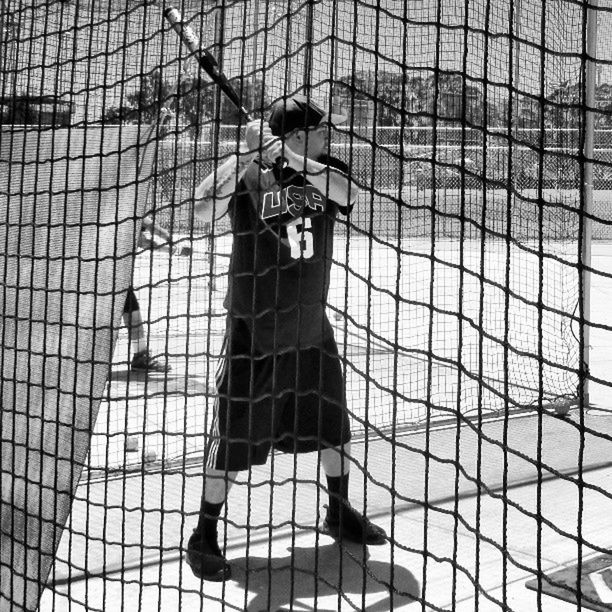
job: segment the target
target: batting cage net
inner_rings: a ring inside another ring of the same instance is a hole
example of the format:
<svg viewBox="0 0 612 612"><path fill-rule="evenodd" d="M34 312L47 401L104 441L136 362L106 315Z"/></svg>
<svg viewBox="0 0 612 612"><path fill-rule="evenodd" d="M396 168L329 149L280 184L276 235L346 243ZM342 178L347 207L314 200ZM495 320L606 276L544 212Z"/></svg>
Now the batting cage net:
<svg viewBox="0 0 612 612"><path fill-rule="evenodd" d="M2 312L0 610L522 610L608 609L610 529L609 463L612 427L609 411L612 277L612 3L608 0L177 0L175 4L134 0L0 0L0 307ZM273 107L299 94L325 114L315 133L342 171L317 170L305 175L316 187L282 190L293 159L242 168L248 119L204 69L201 57L226 82L261 130ZM221 472L235 484L220 502L216 561L225 556L232 570L217 569L213 582L193 547L214 488L204 476L220 439L219 414L242 405L250 425L232 443L245 446L270 421L262 446L271 445L269 456ZM257 322L305 312L314 302L335 342L315 364L299 334L312 332L297 314L295 345L267 354L256 347ZM387 533L377 548L333 523L335 463L327 458L342 428L333 415L345 405L352 445L338 454L352 505ZM252 262L253 305L262 297L254 287L272 274L269 307L235 317L235 280L245 246L270 239L276 240L269 266ZM209 195L212 208L224 206L224 184L246 180L255 167L262 171L251 200L231 200L229 213L212 219L201 213L203 184L217 183ZM360 190L351 210L341 207L320 253L314 227L338 208L330 194L338 176ZM292 219L259 229L245 225L241 210L267 198ZM313 255L327 275L307 297L289 283L282 249L290 249L300 288ZM318 433L302 448L317 452L284 452L282 419L298 438L315 416L299 410L317 404ZM246 349L230 375L231 349L239 336ZM265 172L278 181L264 197ZM317 183L316 173L327 175L327 190Z"/></svg>

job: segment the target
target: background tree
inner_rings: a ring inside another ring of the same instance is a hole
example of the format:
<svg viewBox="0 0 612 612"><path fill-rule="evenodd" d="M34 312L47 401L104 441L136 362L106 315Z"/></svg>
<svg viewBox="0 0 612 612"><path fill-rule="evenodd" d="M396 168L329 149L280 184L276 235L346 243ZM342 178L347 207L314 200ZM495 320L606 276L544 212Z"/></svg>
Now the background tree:
<svg viewBox="0 0 612 612"><path fill-rule="evenodd" d="M248 109L252 117L260 117L264 115L271 105L271 99L267 91L261 78L250 78L241 76L230 79L230 81L241 98L243 106ZM235 125L245 120L240 121L239 113L226 97L222 95L221 117L222 123Z"/></svg>
<svg viewBox="0 0 612 612"><path fill-rule="evenodd" d="M480 126L484 124L484 106L482 92L478 87L469 84L464 75L455 73L440 73L437 78L438 98L437 116L444 121L459 122L466 122L471 125ZM435 94L436 76L432 75L429 80L430 95L433 99Z"/></svg>
<svg viewBox="0 0 612 612"><path fill-rule="evenodd" d="M581 83L565 81L559 84L546 99L546 125L555 128L573 128L580 129L583 122L584 91ZM612 85L603 82L595 87L595 128L612 128Z"/></svg>
<svg viewBox="0 0 612 612"><path fill-rule="evenodd" d="M194 129L199 125L212 119L215 113L218 91L215 85L198 76L182 75L177 84L162 79L160 71L154 71L142 79L139 88L125 96L125 101L119 106L110 108L105 114L103 120L108 123L133 123L140 122L150 124L158 119L163 109L167 109L177 114L179 122ZM232 80L234 86L241 96L243 104L255 116L262 114L270 106L270 98L261 79L238 77ZM238 112L225 96L220 95L220 123L238 124Z"/></svg>
<svg viewBox="0 0 612 612"><path fill-rule="evenodd" d="M595 96L597 111L598 111L595 116L595 126L601 128L612 128L612 85L605 83L596 86Z"/></svg>
<svg viewBox="0 0 612 612"><path fill-rule="evenodd" d="M466 122L476 125L483 125L485 114L482 92L477 86L467 84L463 76L455 73L442 73L425 77L421 75L409 75L405 73L384 71L372 72L361 71L353 75L341 77L333 89L336 101L349 111L352 106L352 100L369 103L376 111L376 124L380 126L402 125L413 126L433 124L434 114L441 120L447 122ZM438 103L435 111L435 102L436 98Z"/></svg>
<svg viewBox="0 0 612 612"><path fill-rule="evenodd" d="M176 101L173 95L172 87L162 79L160 71L155 71L142 77L139 89L126 95L124 103L117 107L112 107L105 113L103 120L108 123L135 123L140 122L150 124L158 118L163 107L175 110Z"/></svg>
<svg viewBox="0 0 612 612"><path fill-rule="evenodd" d="M382 71L374 73L370 71L359 71L354 74L342 76L334 86L333 93L335 103L349 113L356 106L360 108L366 106L370 107L372 113L376 113L376 125L381 126L408 125L422 125L420 114L424 110L422 94L424 90L424 81L420 76L406 77L401 73L396 72ZM374 120L368 114L362 113L364 120Z"/></svg>
<svg viewBox="0 0 612 612"><path fill-rule="evenodd" d="M200 123L208 120L212 117L215 101L215 90L211 83L209 83L203 79L199 75L193 76L184 76L180 79L176 103L171 109L176 112L178 107L179 121L195 129Z"/></svg>
<svg viewBox="0 0 612 612"><path fill-rule="evenodd" d="M578 83L571 83L567 80L558 85L546 99L544 109L544 119L546 127L557 128L579 128L582 123L582 112L580 108L581 94L582 86Z"/></svg>

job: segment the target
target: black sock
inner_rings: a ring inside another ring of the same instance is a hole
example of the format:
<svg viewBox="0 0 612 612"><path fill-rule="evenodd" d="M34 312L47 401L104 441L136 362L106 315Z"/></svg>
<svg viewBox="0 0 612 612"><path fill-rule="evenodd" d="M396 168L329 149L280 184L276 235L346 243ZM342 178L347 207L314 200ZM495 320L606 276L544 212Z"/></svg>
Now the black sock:
<svg viewBox="0 0 612 612"><path fill-rule="evenodd" d="M339 519L341 510L346 504L348 500L349 478L349 473L338 477L333 477L327 476L327 480L329 493L329 500L328 517L335 520Z"/></svg>
<svg viewBox="0 0 612 612"><path fill-rule="evenodd" d="M202 499L198 522L196 530L206 542L217 545L217 526L223 505L223 503L216 504L208 502Z"/></svg>

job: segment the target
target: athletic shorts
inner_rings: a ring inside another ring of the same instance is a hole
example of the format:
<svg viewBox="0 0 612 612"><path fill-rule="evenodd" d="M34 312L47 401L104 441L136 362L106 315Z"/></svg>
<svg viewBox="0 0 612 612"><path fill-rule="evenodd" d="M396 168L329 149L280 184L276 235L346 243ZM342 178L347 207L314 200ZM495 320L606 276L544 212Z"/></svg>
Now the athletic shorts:
<svg viewBox="0 0 612 612"><path fill-rule="evenodd" d="M289 453L299 453L340 446L351 439L349 419L345 398L345 385L336 343L331 332L321 347L287 351L280 354L254 357L250 357L250 335L244 321L233 322L233 331L226 335L225 353L217 378L218 395L207 450L206 464L208 468L230 471L246 470L252 465L265 464L272 448Z"/></svg>

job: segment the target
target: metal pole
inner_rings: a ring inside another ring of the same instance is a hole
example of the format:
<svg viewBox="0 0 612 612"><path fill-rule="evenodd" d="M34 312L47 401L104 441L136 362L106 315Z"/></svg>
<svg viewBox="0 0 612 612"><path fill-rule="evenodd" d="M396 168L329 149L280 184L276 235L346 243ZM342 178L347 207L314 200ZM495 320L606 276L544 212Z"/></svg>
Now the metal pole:
<svg viewBox="0 0 612 612"><path fill-rule="evenodd" d="M517 139L518 135L520 110L519 83L520 76L519 39L518 41L521 31L521 0L515 0L514 4L515 8L515 25L514 30L515 40L513 62L513 73L512 84L515 90L514 94L513 115L511 119L513 126L513 137Z"/></svg>
<svg viewBox="0 0 612 612"><path fill-rule="evenodd" d="M254 83L257 74L258 64L258 54L259 22L260 5L259 0L255 0L253 6L254 21L253 25L254 31L253 37L252 52L252 79Z"/></svg>
<svg viewBox="0 0 612 612"><path fill-rule="evenodd" d="M304 91L307 96L311 90L313 51L313 40L314 32L313 28L314 14L314 0L309 0L307 5L306 28L306 34L305 57L303 81Z"/></svg>
<svg viewBox="0 0 612 612"><path fill-rule="evenodd" d="M215 5L214 36L214 52L220 71L223 71L224 59L225 33L224 29L226 16L225 7L225 0L216 0ZM217 87L217 93L215 96L213 116L220 125L221 107L221 96Z"/></svg>
<svg viewBox="0 0 612 612"><path fill-rule="evenodd" d="M584 149L585 166L584 171L584 180L582 190L583 214L581 245L581 280L582 290L580 295L581 305L580 321L581 325L581 360L580 373L583 380L579 381L579 392L580 408L584 411L589 405L590 323L591 297L591 273L592 259L591 255L593 198L593 178L594 132L595 118L594 113L595 103L597 40L597 14L598 0L587 0L587 32L585 70L585 101L586 107Z"/></svg>

